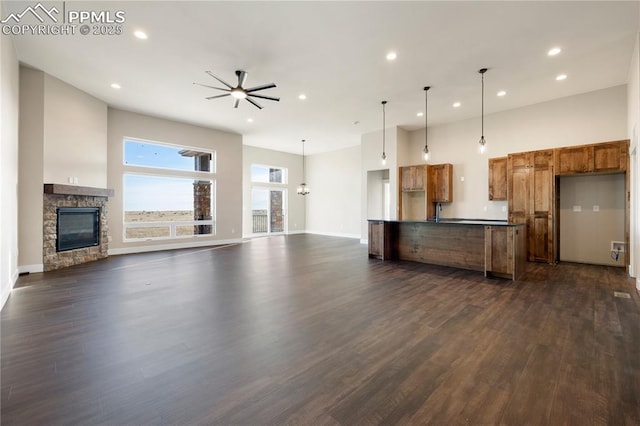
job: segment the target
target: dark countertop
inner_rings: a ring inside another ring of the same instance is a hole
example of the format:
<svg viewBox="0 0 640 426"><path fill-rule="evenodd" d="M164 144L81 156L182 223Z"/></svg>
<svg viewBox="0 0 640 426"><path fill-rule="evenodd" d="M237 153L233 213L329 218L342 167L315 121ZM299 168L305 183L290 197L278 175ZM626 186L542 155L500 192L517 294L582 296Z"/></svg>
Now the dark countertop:
<svg viewBox="0 0 640 426"><path fill-rule="evenodd" d="M417 223L433 225L471 225L494 226L524 226L524 224L507 223L509 222L505 220L475 219L455 218L441 218L439 222L435 222L435 220L380 220L370 219L367 221L374 222L408 223Z"/></svg>

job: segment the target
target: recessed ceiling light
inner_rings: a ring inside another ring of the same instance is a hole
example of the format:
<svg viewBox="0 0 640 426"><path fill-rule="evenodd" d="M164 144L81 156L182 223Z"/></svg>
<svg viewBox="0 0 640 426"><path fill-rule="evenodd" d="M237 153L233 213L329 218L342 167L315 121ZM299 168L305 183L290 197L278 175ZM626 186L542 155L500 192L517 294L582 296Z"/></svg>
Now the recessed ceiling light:
<svg viewBox="0 0 640 426"><path fill-rule="evenodd" d="M114 89L119 89L122 87L117 83L112 83L111 86Z"/></svg>
<svg viewBox="0 0 640 426"><path fill-rule="evenodd" d="M301 94L297 97L301 100L303 100L307 99L307 96L305 94Z"/></svg>
<svg viewBox="0 0 640 426"><path fill-rule="evenodd" d="M420 117L424 116L424 113L423 112L419 112L416 114L419 118Z"/></svg>
<svg viewBox="0 0 640 426"><path fill-rule="evenodd" d="M140 30L136 30L135 32L134 30L134 36L139 39L145 40L149 38L148 37L146 33Z"/></svg>
<svg viewBox="0 0 640 426"><path fill-rule="evenodd" d="M554 47L549 50L547 54L549 55L547 56L555 56L561 53L561 48L557 47Z"/></svg>
<svg viewBox="0 0 640 426"><path fill-rule="evenodd" d="M461 105L461 103L459 102L454 102L452 106L455 108L459 108Z"/></svg>
<svg viewBox="0 0 640 426"><path fill-rule="evenodd" d="M386 59L390 61L392 61L396 59L397 58L397 54L394 52L390 52L386 55Z"/></svg>
<svg viewBox="0 0 640 426"><path fill-rule="evenodd" d="M497 96L502 97L506 95L506 91L502 90L498 92L497 95Z"/></svg>
<svg viewBox="0 0 640 426"><path fill-rule="evenodd" d="M567 77L567 75L565 74L561 74L557 76L556 75L556 80L559 81L565 80Z"/></svg>
<svg viewBox="0 0 640 426"><path fill-rule="evenodd" d="M254 119L253 118L249 118L248 117L247 122L252 123L254 122Z"/></svg>

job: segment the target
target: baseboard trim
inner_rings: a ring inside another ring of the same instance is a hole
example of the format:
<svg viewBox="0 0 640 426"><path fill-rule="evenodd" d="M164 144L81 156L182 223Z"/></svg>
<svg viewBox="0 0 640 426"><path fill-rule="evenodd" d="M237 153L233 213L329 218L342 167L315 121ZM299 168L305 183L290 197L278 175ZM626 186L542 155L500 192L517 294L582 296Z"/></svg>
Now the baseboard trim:
<svg viewBox="0 0 640 426"><path fill-rule="evenodd" d="M361 240L360 239L360 235L358 234L335 233L330 232L326 232L307 230L306 233L311 234L327 236L336 237L355 239Z"/></svg>
<svg viewBox="0 0 640 426"><path fill-rule="evenodd" d="M111 249L107 250L109 255L116 255L140 253L147 252L171 250L178 249L204 247L211 247L219 245L234 244L242 243L242 239L230 239L228 240L223 240L207 241L183 243L166 244L149 246L141 246Z"/></svg>
<svg viewBox="0 0 640 426"><path fill-rule="evenodd" d="M19 275L17 268L12 275L10 279L9 291L7 291L7 293L2 295L2 299L0 302L0 311L3 309L6 303L10 296L11 292L15 286L16 283Z"/></svg>
<svg viewBox="0 0 640 426"><path fill-rule="evenodd" d="M304 230L294 230L296 231L291 231L287 232L287 235L304 234L308 232Z"/></svg>
<svg viewBox="0 0 640 426"><path fill-rule="evenodd" d="M31 273L39 273L44 271L44 265L42 264L33 264L31 265L26 265L18 266L18 274Z"/></svg>

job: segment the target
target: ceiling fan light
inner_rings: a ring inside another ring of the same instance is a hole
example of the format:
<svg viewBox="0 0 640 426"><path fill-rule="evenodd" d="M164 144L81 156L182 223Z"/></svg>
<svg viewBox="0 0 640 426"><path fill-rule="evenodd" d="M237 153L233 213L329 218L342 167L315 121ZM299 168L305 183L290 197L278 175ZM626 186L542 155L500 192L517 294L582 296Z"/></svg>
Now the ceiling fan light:
<svg viewBox="0 0 640 426"><path fill-rule="evenodd" d="M232 89L230 93L231 95L232 96L237 99L244 99L247 97L247 93L243 90L239 88L234 88L236 89Z"/></svg>

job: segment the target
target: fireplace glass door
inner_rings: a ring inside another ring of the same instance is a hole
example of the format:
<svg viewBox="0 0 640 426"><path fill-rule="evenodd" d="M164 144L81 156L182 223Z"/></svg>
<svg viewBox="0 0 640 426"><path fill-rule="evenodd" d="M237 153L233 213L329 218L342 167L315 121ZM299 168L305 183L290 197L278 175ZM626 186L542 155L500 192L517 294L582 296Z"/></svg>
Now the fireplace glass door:
<svg viewBox="0 0 640 426"><path fill-rule="evenodd" d="M57 209L57 252L99 245L100 225L100 208L86 208L62 207Z"/></svg>

